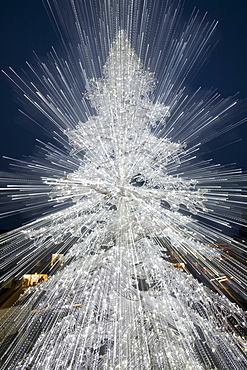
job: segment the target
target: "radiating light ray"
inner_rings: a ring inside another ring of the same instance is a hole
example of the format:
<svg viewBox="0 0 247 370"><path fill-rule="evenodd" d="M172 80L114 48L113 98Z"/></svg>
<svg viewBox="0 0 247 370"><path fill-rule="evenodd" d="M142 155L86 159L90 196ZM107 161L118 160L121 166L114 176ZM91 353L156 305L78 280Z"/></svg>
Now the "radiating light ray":
<svg viewBox="0 0 247 370"><path fill-rule="evenodd" d="M2 174L3 216L16 212L32 214L33 221L1 236L0 264L3 284L12 277L20 278L34 267L39 259L46 258L52 253L64 254L63 266L46 281L29 288L7 315L2 327L4 333L0 339L14 337L1 356L2 366L9 369L154 369L228 369L244 370L247 364L246 351L246 318L244 312L222 295L216 294L200 284L189 274L192 270L217 292L232 289L247 297L246 251L243 244L234 239L231 229L242 225L241 212L246 202L246 175L230 166L221 166L202 156L200 147L244 123L246 119L234 113L242 104L235 98L224 99L213 90L206 93L201 87L192 93L187 86L211 49L211 41L217 22L209 22L195 10L187 23L183 23L179 2L96 0L46 0L45 4L60 36L64 55L53 48L46 62L37 57L37 66L27 63L27 71L20 77L11 67L7 74L23 96L26 106L30 105L51 124L43 129L51 135L51 143L38 140L39 152L36 158L12 161L12 167L21 174ZM24 115L42 127L42 120L23 109ZM174 268L170 262L181 263L183 271ZM9 325L14 316L16 327ZM9 198L15 210L8 208Z"/></svg>

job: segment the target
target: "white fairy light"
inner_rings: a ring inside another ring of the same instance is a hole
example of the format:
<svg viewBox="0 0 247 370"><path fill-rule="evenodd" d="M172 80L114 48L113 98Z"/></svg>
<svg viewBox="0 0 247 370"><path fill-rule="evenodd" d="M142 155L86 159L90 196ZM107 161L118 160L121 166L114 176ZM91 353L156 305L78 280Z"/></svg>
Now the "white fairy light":
<svg viewBox="0 0 247 370"><path fill-rule="evenodd" d="M176 14L178 10L171 5L155 7L155 2L131 1L129 5L125 2L107 0L99 2L83 1L64 1L60 8L55 0L51 3L46 0L52 13L63 19L63 13L67 15L68 24L77 31L68 35L67 60L60 59L54 50L47 65L40 62L41 76L30 66L36 78L29 84L15 75L14 82L25 91L24 95L57 129L55 136L58 144L44 143L45 159L28 161L27 167L32 175L26 182L15 179L2 191L11 192L14 202L27 201L27 210L42 209L42 217L0 237L2 244L0 263L3 270L2 282L13 276L20 277L40 259L55 249L58 254L64 252L64 267L48 280L28 289L15 307L10 310L3 324L3 345L12 336L13 340L4 350L1 360L4 368L13 369L166 369L245 369L247 365L245 350L246 319L243 311L224 297L210 291L186 272L175 269L166 259L169 253L182 263L185 269L188 262L209 281L217 281L223 276L230 281L233 287L244 293L246 289L246 269L241 260L230 257L216 243L232 244L235 252L243 252L242 245L223 232L221 228L240 223L236 213L244 203L244 192L231 185L244 180L241 171L224 169L207 161L196 160L200 142L205 142L205 134L217 135L219 117L224 126L227 114L237 103L221 100L218 95L198 92L189 97L184 86L186 78L195 62L207 52L209 38L216 24L208 25L193 15L178 37L175 33ZM161 10L164 18L155 25L155 20ZM16 166L25 167L25 162L17 161ZM90 14L87 22L83 21L83 14ZM167 50L160 49L161 41L167 46ZM155 33L152 44L151 31ZM14 317L16 326L10 324Z"/></svg>

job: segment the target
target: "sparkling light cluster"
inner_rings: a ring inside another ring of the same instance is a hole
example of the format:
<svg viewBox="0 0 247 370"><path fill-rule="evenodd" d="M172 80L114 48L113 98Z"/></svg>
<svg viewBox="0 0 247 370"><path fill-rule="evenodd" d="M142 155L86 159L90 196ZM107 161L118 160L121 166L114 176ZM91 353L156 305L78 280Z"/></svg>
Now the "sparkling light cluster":
<svg viewBox="0 0 247 370"><path fill-rule="evenodd" d="M3 235L0 260L3 283L13 276L19 278L43 258L53 252L65 254L63 268L48 280L28 289L17 304L9 312L3 325L3 340L2 367L8 369L179 369L245 369L247 365L245 337L246 333L246 319L243 311L224 297L210 291L186 272L175 269L168 260L174 255L178 261L191 265L207 282L214 281L218 291L217 279L223 276L230 281L231 287L246 294L246 268L241 259L230 256L218 245L229 244L236 255L244 253L242 245L222 230L241 224L239 212L244 203L244 193L239 186L244 179L239 170L229 170L196 157L200 145L225 130L228 114L238 102L220 98L216 93L202 93L199 88L191 97L183 84L197 59L208 51L208 40L216 24L209 25L195 14L177 35L179 9L170 4L157 6L156 1L64 1L60 7L55 0L47 3L52 14L65 21L65 29L69 29L66 60L52 52L47 63L39 62L40 76L33 67L29 66L34 79L28 83L13 73L10 77L24 92L26 98L50 121L56 143L43 144L44 159L33 159L29 162L16 161L16 166L30 170L27 180L13 179L3 191L11 194L16 203L26 202L26 211L39 213L39 218L18 229Z"/></svg>

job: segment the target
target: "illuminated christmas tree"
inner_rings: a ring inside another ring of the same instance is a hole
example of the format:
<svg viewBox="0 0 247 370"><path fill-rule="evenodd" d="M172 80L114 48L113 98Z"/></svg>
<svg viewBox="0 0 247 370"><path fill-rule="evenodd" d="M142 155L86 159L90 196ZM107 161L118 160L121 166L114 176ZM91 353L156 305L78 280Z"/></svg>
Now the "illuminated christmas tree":
<svg viewBox="0 0 247 370"><path fill-rule="evenodd" d="M25 83L25 97L57 127L55 135L57 146L50 143L44 144L45 158L32 160L25 165L32 171L26 181L16 180L9 188L15 200L27 201L29 211L38 206L45 214L21 228L2 236L2 254L3 282L13 275L19 278L40 258L55 248L57 253L64 253L63 268L44 282L29 288L10 312L3 326L5 337L3 344L2 367L8 369L185 369L245 369L247 364L244 340L246 321L243 311L224 297L205 287L185 271L178 270L169 261L174 254L179 265L185 269L188 262L200 271L208 269L207 281L216 280L224 275L237 288L246 288L245 267L242 263L226 255L225 250L217 247L218 243L231 243L236 250L243 247L227 234L222 233L221 227L232 224L231 218L240 208L238 201L243 193L231 184L242 181L240 172L228 170L195 157L203 135L216 136L219 119L224 124L229 111L236 102L222 100L218 95L198 91L189 97L184 86L185 78L196 60L208 50L208 39L216 24L208 25L194 14L176 39L174 21L177 10L170 5L156 7L154 3L106 1L93 4L89 1L65 1L60 10L55 0L50 6L62 19L66 13L69 21L74 20L67 49L67 60L60 58L53 52L48 63L40 63L40 77L29 84L17 76L15 81L21 87ZM168 30L173 30L164 39L164 50L159 50L160 30L164 36ZM82 22L84 10L91 10L87 25ZM155 18L161 10L163 17L154 32ZM151 47L148 42L151 30L157 45ZM16 325L14 331L10 319L15 318ZM73 26L78 31L73 39Z"/></svg>

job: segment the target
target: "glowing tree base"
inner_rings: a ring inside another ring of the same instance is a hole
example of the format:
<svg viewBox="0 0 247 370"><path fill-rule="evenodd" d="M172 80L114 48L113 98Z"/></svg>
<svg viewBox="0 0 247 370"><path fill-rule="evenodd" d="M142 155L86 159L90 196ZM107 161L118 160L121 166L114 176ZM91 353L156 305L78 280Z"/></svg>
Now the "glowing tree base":
<svg viewBox="0 0 247 370"><path fill-rule="evenodd" d="M79 258L54 276L39 285L28 290L17 307L11 313L9 320L13 326L12 317L17 323L21 307L26 309L26 319L21 318L17 333L9 350L5 355L5 362L10 364L9 369L133 369L245 369L247 362L243 341L238 331L244 324L243 312L225 298L213 293L184 272L176 269L161 258L159 248L146 239L141 239L134 245L116 246L103 253ZM235 317L235 328L231 326L230 317ZM6 322L5 330L8 330Z"/></svg>

